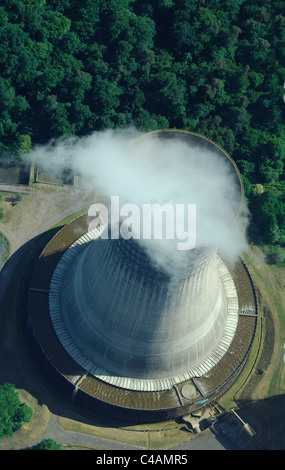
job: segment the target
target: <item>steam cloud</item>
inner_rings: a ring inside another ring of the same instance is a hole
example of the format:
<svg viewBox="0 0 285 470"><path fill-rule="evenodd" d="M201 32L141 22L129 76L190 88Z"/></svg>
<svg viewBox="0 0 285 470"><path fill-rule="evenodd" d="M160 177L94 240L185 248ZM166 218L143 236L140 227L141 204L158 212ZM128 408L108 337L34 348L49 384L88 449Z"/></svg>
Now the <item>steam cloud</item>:
<svg viewBox="0 0 285 470"><path fill-rule="evenodd" d="M233 222L237 209L238 196L233 175L228 166L217 154L198 147L191 147L181 140L173 139L160 140L155 133L144 136L134 128L122 130L95 132L88 136L65 138L51 141L48 145L36 146L29 156L47 169L68 166L81 175L87 190L95 190L106 196L119 196L121 205L131 203L140 207L144 204L190 204L196 204L197 221L196 226L196 249L217 247L223 256L233 263L246 248L247 213L243 213ZM153 259L161 266L172 269L182 262L188 263L192 253L177 252L177 240L164 240L141 240L149 251Z"/></svg>

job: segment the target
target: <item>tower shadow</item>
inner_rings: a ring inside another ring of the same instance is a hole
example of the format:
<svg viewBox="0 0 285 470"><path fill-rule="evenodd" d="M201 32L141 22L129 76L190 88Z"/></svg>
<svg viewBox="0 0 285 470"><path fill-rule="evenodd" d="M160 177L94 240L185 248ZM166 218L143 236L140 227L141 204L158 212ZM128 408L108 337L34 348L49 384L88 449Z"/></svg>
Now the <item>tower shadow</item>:
<svg viewBox="0 0 285 470"><path fill-rule="evenodd" d="M0 333L0 384L9 383L14 384L17 390L23 390L36 399L39 406L46 405L50 412L56 415L72 419L77 419L84 423L116 427L127 423L110 418L98 410L92 411L79 404L73 403L51 378L42 366L42 362L37 355L31 344L31 340L27 327L27 307L29 286L31 277L41 252L47 244L63 227L57 227L37 236L26 243L21 247L8 259L0 273L0 320L1 324Z"/></svg>

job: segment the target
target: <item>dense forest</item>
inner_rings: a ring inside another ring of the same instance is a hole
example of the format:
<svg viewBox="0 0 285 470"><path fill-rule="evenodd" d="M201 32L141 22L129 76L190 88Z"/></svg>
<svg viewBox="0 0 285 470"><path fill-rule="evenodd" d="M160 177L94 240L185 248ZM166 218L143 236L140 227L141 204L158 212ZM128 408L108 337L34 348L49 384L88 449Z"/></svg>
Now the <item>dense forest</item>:
<svg viewBox="0 0 285 470"><path fill-rule="evenodd" d="M95 130L122 127L132 123L142 130L152 130L164 128L179 128L200 133L216 142L232 155L242 174L252 216L251 237L259 243L271 246L271 254L276 261L285 260L285 230L284 162L285 154L284 102L285 62L285 2L278 0L7 0L1 0L0 13L0 151L17 155L30 149L33 144L47 142L50 138L63 135L82 135Z"/></svg>

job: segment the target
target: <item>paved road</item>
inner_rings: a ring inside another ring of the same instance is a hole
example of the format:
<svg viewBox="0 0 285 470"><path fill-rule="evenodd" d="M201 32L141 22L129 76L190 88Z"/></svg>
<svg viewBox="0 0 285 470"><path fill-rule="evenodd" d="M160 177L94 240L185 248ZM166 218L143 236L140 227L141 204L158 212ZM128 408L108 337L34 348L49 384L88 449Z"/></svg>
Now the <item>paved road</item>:
<svg viewBox="0 0 285 470"><path fill-rule="evenodd" d="M101 438L82 433L65 430L65 429L61 427L58 421L58 416L52 414L46 432L42 435L40 439L30 444L29 448L33 446L44 439L52 439L59 444L80 444L93 446L98 449L109 450L142 450L143 448L138 446L134 446L126 443L122 443ZM207 432L199 434L194 439L188 440L181 444L169 448L168 450L186 451L203 450L225 450L226 448L224 444L218 440L212 432L208 430Z"/></svg>
<svg viewBox="0 0 285 470"><path fill-rule="evenodd" d="M38 441L31 443L29 447L33 446L44 439L52 439L59 444L82 444L94 446L96 448L108 450L138 450L143 449L140 447L132 446L128 444L112 441L98 437L92 436L87 434L70 431L66 430L60 426L58 420L58 416L52 414L46 431L41 437Z"/></svg>

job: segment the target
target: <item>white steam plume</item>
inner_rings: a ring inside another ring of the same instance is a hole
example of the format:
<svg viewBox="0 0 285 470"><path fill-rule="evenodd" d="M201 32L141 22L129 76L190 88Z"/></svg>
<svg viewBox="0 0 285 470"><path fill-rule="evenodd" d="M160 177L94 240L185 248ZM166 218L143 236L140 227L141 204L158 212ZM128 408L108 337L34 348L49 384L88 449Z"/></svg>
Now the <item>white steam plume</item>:
<svg viewBox="0 0 285 470"><path fill-rule="evenodd" d="M215 153L197 146L191 147L184 141L175 139L158 139L156 133L143 136L134 128L124 130L95 132L88 136L59 139L46 145L36 147L30 155L32 159L51 169L58 165L64 167L66 164L81 175L87 190L96 190L107 196L119 196L121 204L133 203L141 207L145 203L173 204L196 204L197 217L196 234L196 247L217 247L229 261L234 261L247 247L246 237L247 217L244 213L233 223L237 208L238 197L233 173L221 158ZM152 241L146 244L156 261L161 265L166 262L172 269L176 262L187 259L185 252L177 252L177 240Z"/></svg>

